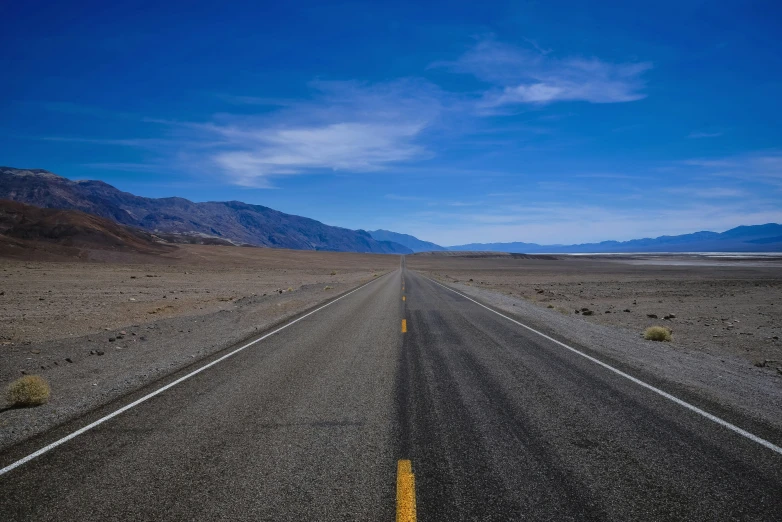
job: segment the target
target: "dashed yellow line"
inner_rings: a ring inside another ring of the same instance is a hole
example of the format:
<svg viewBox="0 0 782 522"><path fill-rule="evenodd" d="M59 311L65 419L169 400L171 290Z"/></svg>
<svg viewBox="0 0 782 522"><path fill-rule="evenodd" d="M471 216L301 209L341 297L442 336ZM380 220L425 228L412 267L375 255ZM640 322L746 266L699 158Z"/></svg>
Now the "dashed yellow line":
<svg viewBox="0 0 782 522"><path fill-rule="evenodd" d="M415 522L417 518L416 513L415 484L415 478L412 472L411 460L398 460L398 467L396 501L397 508L396 513L396 522Z"/></svg>
<svg viewBox="0 0 782 522"><path fill-rule="evenodd" d="M407 326L406 319L402 319L401 324L401 329L402 333L406 333L407 331Z"/></svg>
<svg viewBox="0 0 782 522"><path fill-rule="evenodd" d="M406 301L406 296L402 296L402 301Z"/></svg>

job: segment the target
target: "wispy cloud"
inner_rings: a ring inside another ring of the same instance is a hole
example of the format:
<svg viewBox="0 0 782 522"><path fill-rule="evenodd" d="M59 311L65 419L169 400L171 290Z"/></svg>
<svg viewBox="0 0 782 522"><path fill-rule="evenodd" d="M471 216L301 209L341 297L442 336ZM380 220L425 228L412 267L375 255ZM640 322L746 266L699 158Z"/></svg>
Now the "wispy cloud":
<svg viewBox="0 0 782 522"><path fill-rule="evenodd" d="M271 177L325 171L371 172L385 169L390 165L426 158L432 154L418 139L439 115L441 110L441 98L436 87L423 81L401 80L393 83L369 85L352 82L317 82L312 85L316 92L312 100L300 102L275 113L254 117L221 116L221 121L201 127L201 131L217 136L226 142L226 147L208 157L233 183L245 186L269 186Z"/></svg>
<svg viewBox="0 0 782 522"><path fill-rule="evenodd" d="M169 147L177 143L169 139L147 138L111 139L97 138L71 137L51 136L32 138L47 141L70 143L80 143L94 145L113 145L127 147L144 148Z"/></svg>
<svg viewBox="0 0 782 522"><path fill-rule="evenodd" d="M289 99L252 96L235 95L225 94L217 94L216 97L224 102L236 105L276 106L286 106L295 105L296 101Z"/></svg>
<svg viewBox="0 0 782 522"><path fill-rule="evenodd" d="M549 52L533 51L501 43L491 39L483 39L455 62L441 62L433 65L437 67L446 67L457 72L472 74L480 79L498 86L486 93L481 103L484 108L494 108L506 105L523 104L535 104L540 105L564 101L584 101L592 103L617 103L639 100L646 96L642 91L646 84L641 75L653 67L650 62L613 63L596 58L571 57L559 59L551 56Z"/></svg>
<svg viewBox="0 0 782 522"><path fill-rule="evenodd" d="M741 189L729 187L711 187L689 186L681 187L670 187L664 190L669 193L681 195L684 195L690 198L709 199L737 198L749 196L748 192Z"/></svg>
<svg viewBox="0 0 782 522"><path fill-rule="evenodd" d="M165 172L169 170L167 166L162 164L148 163L133 163L111 162L98 162L96 163L86 163L80 164L85 167L106 170L133 172Z"/></svg>
<svg viewBox="0 0 782 522"><path fill-rule="evenodd" d="M706 175L735 178L743 181L778 182L782 181L782 150L767 150L733 156L717 158L699 158L682 161L680 164L693 168L696 172Z"/></svg>
<svg viewBox="0 0 782 522"><path fill-rule="evenodd" d="M223 135L237 138L232 144L242 149L217 153L211 159L239 184L252 186L266 181L269 176L301 173L310 170L326 169L356 172L381 170L389 164L421 157L425 152L424 148L411 142L424 128L425 122L410 122L394 124L386 124L367 122L343 122L317 126L299 127L291 129L267 129L238 133L229 130Z"/></svg>
<svg viewBox="0 0 782 522"><path fill-rule="evenodd" d="M703 202L682 207L656 208L652 207L622 208L597 204L564 204L553 202L525 206L505 206L475 213L439 212L420 212L396 224L398 231L412 231L439 244L448 246L476 242L508 242L515 241L545 244L560 243L565 244L620 240L689 233L700 230L722 231L741 225L775 222L782 222L782 210L770 204L752 206L742 202L728 204Z"/></svg>
<svg viewBox="0 0 782 522"><path fill-rule="evenodd" d="M691 132L687 137L691 139L712 138L723 136L724 132Z"/></svg>
<svg viewBox="0 0 782 522"><path fill-rule="evenodd" d="M419 196L401 195L393 193L390 193L383 196L387 199L397 201L412 201L417 202L422 201L426 201L429 199Z"/></svg>

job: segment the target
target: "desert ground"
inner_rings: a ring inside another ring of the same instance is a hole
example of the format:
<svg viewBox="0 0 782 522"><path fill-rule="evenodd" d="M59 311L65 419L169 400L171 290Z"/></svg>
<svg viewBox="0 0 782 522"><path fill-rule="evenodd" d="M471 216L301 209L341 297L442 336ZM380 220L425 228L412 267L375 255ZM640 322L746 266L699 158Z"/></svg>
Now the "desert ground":
<svg viewBox="0 0 782 522"><path fill-rule="evenodd" d="M0 409L0 448L6 447L109 402L265 330L400 266L399 255L356 254L181 244L162 253L90 251L86 261L69 259L52 262L51 252L25 253L24 258L0 258L0 387L23 375L42 375L52 386L51 402L38 408ZM782 388L782 258L739 259L698 256L542 256L422 254L406 256L406 266L498 308L511 311L570 342L583 342L585 346L694 389L707 389L709 395L757 412L764 419L772 419ZM641 331L655 324L673 329L673 343L654 343L640 339Z"/></svg>
<svg viewBox="0 0 782 522"><path fill-rule="evenodd" d="M0 448L30 436L138 388L210 354L234 344L398 267L400 256L197 245L181 245L161 256L122 252L90 252L93 262L41 261L30 255L25 260L0 258L0 385L4 388L11 381L25 374L42 375L52 386L50 403L35 409L10 409L0 412Z"/></svg>
<svg viewBox="0 0 782 522"><path fill-rule="evenodd" d="M477 254L467 256L420 254L407 257L407 266L448 284L486 290L526 301L562 314L579 316L588 321L641 334L648 326L661 325L672 329L675 345L719 356L724 355L737 356L782 378L782 272L782 257L739 258L723 256L679 255L547 256L522 256Z"/></svg>

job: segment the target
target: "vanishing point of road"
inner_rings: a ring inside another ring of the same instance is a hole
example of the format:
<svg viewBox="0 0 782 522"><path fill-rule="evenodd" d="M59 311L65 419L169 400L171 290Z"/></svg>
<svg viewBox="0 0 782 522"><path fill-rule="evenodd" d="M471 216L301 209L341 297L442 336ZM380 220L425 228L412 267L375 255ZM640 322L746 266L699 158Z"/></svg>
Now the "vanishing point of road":
<svg viewBox="0 0 782 522"><path fill-rule="evenodd" d="M0 454L0 521L214 520L323 521L691 520L782 520L782 434L769 430L756 436L740 414L690 403L667 387L578 348L573 348L403 267L250 342L220 353L121 400Z"/></svg>

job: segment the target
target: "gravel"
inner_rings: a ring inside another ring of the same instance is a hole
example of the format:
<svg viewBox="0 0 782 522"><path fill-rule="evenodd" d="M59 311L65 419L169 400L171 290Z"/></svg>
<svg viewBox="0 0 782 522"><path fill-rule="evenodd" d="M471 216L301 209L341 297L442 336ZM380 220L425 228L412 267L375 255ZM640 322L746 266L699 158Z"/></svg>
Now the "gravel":
<svg viewBox="0 0 782 522"><path fill-rule="evenodd" d="M488 290L442 280L447 285L486 304L508 312L528 326L541 330L573 346L581 346L630 368L636 369L681 389L740 412L765 424L782 430L782 380L773 368L765 369L753 366L744 357L729 355L715 355L677 343L675 334L673 343L657 343L641 339L637 331L597 323L574 314L566 314L541 307L526 300Z"/></svg>

